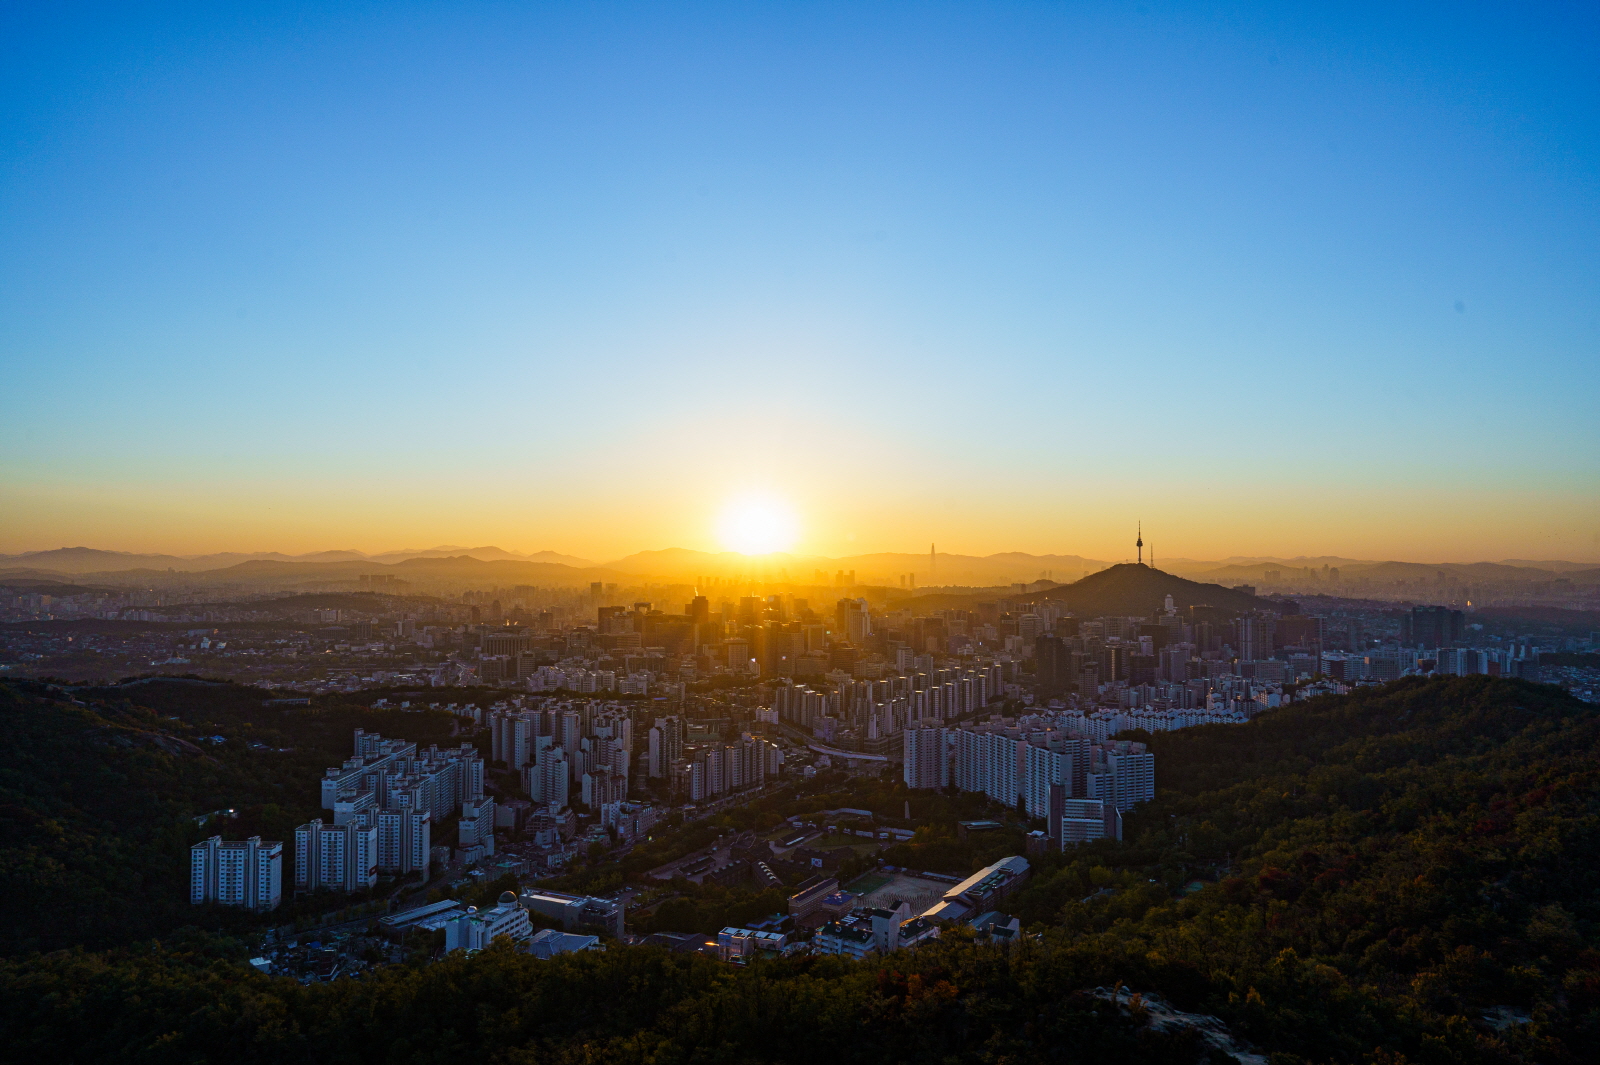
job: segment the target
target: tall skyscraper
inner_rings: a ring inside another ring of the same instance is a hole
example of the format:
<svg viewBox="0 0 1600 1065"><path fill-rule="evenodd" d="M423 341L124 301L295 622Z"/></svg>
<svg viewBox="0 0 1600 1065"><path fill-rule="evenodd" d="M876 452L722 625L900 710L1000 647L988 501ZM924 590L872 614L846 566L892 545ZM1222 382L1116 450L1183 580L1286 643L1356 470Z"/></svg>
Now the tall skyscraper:
<svg viewBox="0 0 1600 1065"><path fill-rule="evenodd" d="M1035 642L1036 679L1039 694L1046 697L1058 696L1066 692L1072 682L1070 652L1063 641L1052 635L1040 635Z"/></svg>

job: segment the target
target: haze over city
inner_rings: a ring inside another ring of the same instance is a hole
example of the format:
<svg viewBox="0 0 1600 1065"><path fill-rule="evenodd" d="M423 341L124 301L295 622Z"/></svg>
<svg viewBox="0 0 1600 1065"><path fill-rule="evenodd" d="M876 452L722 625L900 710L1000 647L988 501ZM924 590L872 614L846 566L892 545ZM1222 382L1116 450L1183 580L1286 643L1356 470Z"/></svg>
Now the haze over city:
<svg viewBox="0 0 1600 1065"><path fill-rule="evenodd" d="M1593 4L996 2L351 0L116 4L62 0L0 8L0 1043L33 1061L737 1063L757 1065L1566 1065L1600 1059L1600 12Z"/></svg>

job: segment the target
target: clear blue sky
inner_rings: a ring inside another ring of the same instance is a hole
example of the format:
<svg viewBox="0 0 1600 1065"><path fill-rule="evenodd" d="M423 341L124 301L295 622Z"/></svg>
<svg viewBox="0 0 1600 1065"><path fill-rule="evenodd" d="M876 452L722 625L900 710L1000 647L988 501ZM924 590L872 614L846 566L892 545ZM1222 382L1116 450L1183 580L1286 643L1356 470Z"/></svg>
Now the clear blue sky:
<svg viewBox="0 0 1600 1065"><path fill-rule="evenodd" d="M170 550L423 546L437 541L604 555L671 545L704 547L720 500L751 488L792 499L810 550L1052 550L1115 558L1135 516L1160 529L1167 556L1322 553L1419 559L1600 558L1600 20L1592 4L1513 5L669 4L59 4L9 5L0 20L0 551L68 545Z"/></svg>

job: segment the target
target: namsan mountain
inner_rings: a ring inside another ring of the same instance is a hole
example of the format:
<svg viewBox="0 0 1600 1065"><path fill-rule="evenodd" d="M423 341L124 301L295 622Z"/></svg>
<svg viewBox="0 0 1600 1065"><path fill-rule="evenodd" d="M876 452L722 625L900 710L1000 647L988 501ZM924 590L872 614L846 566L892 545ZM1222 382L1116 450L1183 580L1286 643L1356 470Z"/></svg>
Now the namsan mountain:
<svg viewBox="0 0 1600 1065"><path fill-rule="evenodd" d="M1162 609L1168 596L1179 611L1199 604L1239 612L1265 609L1282 610L1282 604L1258 597L1248 592L1184 579L1142 563L1123 563L1089 575L1073 583L1030 594L1027 598L1032 601L1062 601L1079 615L1151 615Z"/></svg>

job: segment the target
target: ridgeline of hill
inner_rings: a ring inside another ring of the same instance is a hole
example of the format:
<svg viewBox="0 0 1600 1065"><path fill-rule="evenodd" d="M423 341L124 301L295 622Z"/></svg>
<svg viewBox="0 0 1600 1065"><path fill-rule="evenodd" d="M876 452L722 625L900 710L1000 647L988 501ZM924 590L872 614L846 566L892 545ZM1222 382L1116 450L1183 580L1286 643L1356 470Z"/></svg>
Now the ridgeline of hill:
<svg viewBox="0 0 1600 1065"><path fill-rule="evenodd" d="M1188 580L1138 563L1123 563L1087 576L1072 584L1055 587L1028 597L1032 600L1062 601L1077 614L1086 616L1124 614L1131 616L1149 616L1161 610L1168 595L1180 612L1198 604L1241 613L1253 610L1278 609L1279 604L1242 591Z"/></svg>
<svg viewBox="0 0 1600 1065"><path fill-rule="evenodd" d="M1030 593L1007 593L1003 597L1020 602L1061 601L1078 616L1151 616L1161 610L1169 594L1179 612L1199 604L1238 613L1260 610L1282 611L1281 603L1223 586L1196 582L1137 563L1122 563L1084 577L1072 583ZM969 608L980 601L993 601L1000 592L972 594L933 593L899 601L894 605L919 611L949 608Z"/></svg>
<svg viewBox="0 0 1600 1065"><path fill-rule="evenodd" d="M1158 799L1129 817L1129 843L1101 842L1035 861L1034 880L1004 903L1032 934L1011 948L975 946L959 931L931 949L862 962L804 957L741 969L643 947L541 961L498 948L428 966L392 966L365 980L307 986L252 973L229 942L184 934L159 945L94 954L72 951L0 962L0 1036L21 1060L235 1061L774 1062L1212 1062L1237 1060L1182 1026L1160 1032L1087 992L1119 983L1216 1018L1275 1063L1568 1063L1600 1060L1600 724L1595 709L1552 687L1472 677L1406 681L1270 712L1247 725L1201 727L1156 736ZM913 867L980 859L941 821L893 855ZM25 695L6 709L14 713L73 718L61 705ZM99 782L78 777L75 801L91 808ZM115 749L77 742L86 766ZM114 887L115 866L96 872Z"/></svg>

